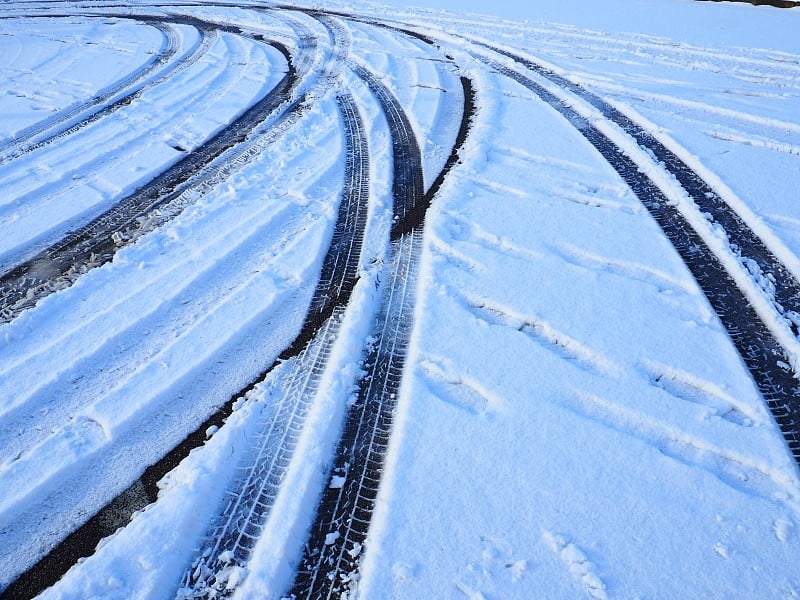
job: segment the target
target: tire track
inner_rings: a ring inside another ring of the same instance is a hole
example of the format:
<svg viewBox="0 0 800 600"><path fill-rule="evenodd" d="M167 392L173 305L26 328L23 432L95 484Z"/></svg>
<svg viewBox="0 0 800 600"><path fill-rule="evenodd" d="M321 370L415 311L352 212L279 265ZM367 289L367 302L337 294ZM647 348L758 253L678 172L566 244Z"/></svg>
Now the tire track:
<svg viewBox="0 0 800 600"><path fill-rule="evenodd" d="M588 142L592 144L630 187L657 223L689 269L728 333L780 428L794 458L800 464L800 383L792 368L789 355L761 319L719 259L676 207L672 205L662 190L639 168L637 164L596 127L567 103L532 79L491 59L476 54L475 56L500 73L524 86L562 115Z"/></svg>
<svg viewBox="0 0 800 600"><path fill-rule="evenodd" d="M471 82L463 77L464 109L457 141L445 166L428 192L424 193L421 155L415 135L397 99L365 68L354 64L351 69L365 82L377 99L387 119L392 140L394 178L393 183L394 216L392 230L388 278L382 285L383 301L371 335L377 341L369 347L364 363L365 375L358 384L357 399L347 413L327 484L322 495L289 596L293 598L332 598L347 593L357 586L359 565L365 546L393 424L393 419L413 323L413 309L424 212L449 171L458 159L458 151L465 141L474 107L474 98Z"/></svg>
<svg viewBox="0 0 800 600"><path fill-rule="evenodd" d="M104 110L101 106L120 93L142 81L157 69L166 64L175 56L180 48L176 31L171 25L151 20L143 20L142 22L160 30L164 38L164 42L156 55L142 67L100 92L88 101L76 103L60 111L53 117L34 124L24 129L8 141L0 145L0 165L29 151L31 146L50 138L77 124L71 122L81 115L90 113L82 119L91 118L93 112ZM50 130L55 130L43 140L36 138Z"/></svg>
<svg viewBox="0 0 800 600"><path fill-rule="evenodd" d="M390 240L399 239L404 224L413 221L409 218L421 210L424 214L424 182L421 151L412 126L400 103L388 88L381 83L378 77L362 65L350 60L350 68L367 86L378 101L387 120L392 138L392 152L394 168L393 185L394 212ZM309 10L308 14L319 20L329 31L332 36L343 36L348 32L336 19L342 15L334 11Z"/></svg>
<svg viewBox="0 0 800 600"><path fill-rule="evenodd" d="M314 400L348 302L357 282L369 195L369 152L363 120L350 93L340 93L337 98L346 140L345 185L334 235L323 263L323 269L301 332L293 343L281 356L280 362L290 362L281 373L281 396L266 409L254 453L248 457L218 521L214 523L200 554L182 580L178 598L218 598L230 596L234 589L228 587L228 577L234 568L246 566L253 547L259 538L277 496L284 474L290 463L308 411Z"/></svg>
<svg viewBox="0 0 800 600"><path fill-rule="evenodd" d="M345 134L345 183L336 226L322 268L319 281L300 332L293 342L257 381L262 383L280 362L285 365L279 376L282 392L260 418L259 438L241 471L218 520L214 522L200 553L182 579L176 598L218 598L231 596L235 586L228 587L230 575L249 562L253 547L260 537L301 434L306 416L315 399L351 295L358 281L370 190L369 181L370 166L368 145L363 119L350 93L339 92L337 101ZM326 79L334 80L341 67L341 63L349 52L349 38L332 35L333 47L332 59L325 68ZM307 40L311 33L298 24ZM243 397L248 391L243 390L234 397Z"/></svg>
<svg viewBox="0 0 800 600"><path fill-rule="evenodd" d="M230 156L225 155L245 141L269 118L279 121L300 110L302 99L292 99L299 81L292 58L283 44L272 42L273 46L286 57L288 71L273 89L230 124L153 180L119 202L111 209L56 243L0 276L0 323L10 321L50 293L71 286L84 272L110 261L118 249L177 214L189 201L190 192L200 190L228 167L246 161L249 155L258 152L258 145L252 145L243 151ZM168 209L156 214L157 209Z"/></svg>
<svg viewBox="0 0 800 600"><path fill-rule="evenodd" d="M159 75L157 79L144 84L123 96L115 100L74 124L50 134L43 139L26 143L16 144L17 148L5 155L0 157L0 166L24 155L61 140L112 114L124 106L129 105L149 90L162 84L194 64L205 54L214 42L218 34L218 30L210 27L206 24L201 24L197 28L200 36L198 41L182 61L173 63ZM162 23L146 20L160 27L166 27ZM112 93L109 97L117 95Z"/></svg>
<svg viewBox="0 0 800 600"><path fill-rule="evenodd" d="M394 165L393 196L395 203L391 239L398 239L401 226L423 201L424 191L421 152L412 127L401 105L388 89L378 79L375 75L361 65L353 64L352 68L355 74L365 82L380 104L387 119L392 136L392 152Z"/></svg>

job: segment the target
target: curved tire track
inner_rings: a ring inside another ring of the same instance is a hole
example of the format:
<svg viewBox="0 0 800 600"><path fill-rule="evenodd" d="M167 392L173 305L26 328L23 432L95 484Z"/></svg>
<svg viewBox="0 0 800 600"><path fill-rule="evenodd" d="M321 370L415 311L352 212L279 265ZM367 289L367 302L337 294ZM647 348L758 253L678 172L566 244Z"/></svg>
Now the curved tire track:
<svg viewBox="0 0 800 600"><path fill-rule="evenodd" d="M230 124L153 180L119 202L111 209L49 247L0 276L0 323L11 321L42 298L57 290L70 286L82 274L111 260L118 249L142 233L142 223L146 222L151 229L175 215L182 207L165 212L159 217L149 218L158 208L163 208L192 189L201 186L223 168L225 164L215 167L213 163L222 156L224 164L247 159L246 155L224 158L224 154L243 142L270 116L282 119L300 109L301 100L292 100L298 79L289 50L275 41L274 45L286 58L289 70L273 89Z"/></svg>
<svg viewBox="0 0 800 600"><path fill-rule="evenodd" d="M20 131L14 137L0 145L0 165L31 150L33 146L43 142L76 125L73 121L81 115L85 115L82 120L90 119L93 112L105 110L102 105L120 93L142 81L157 69L169 62L179 52L178 36L171 25L152 20L145 19L140 21L160 30L165 40L157 54L143 66L101 91L88 101L76 103L60 111L51 118L36 123ZM36 138L49 131L44 140Z"/></svg>
<svg viewBox="0 0 800 600"><path fill-rule="evenodd" d="M483 56L476 56L494 69L527 88L567 119L586 140L591 143L629 186L657 223L689 269L717 315L747 367L781 430L793 457L800 463L800 382L790 366L791 360L786 351L764 323L717 256L655 183L639 169L638 165L595 126L564 101L529 77Z"/></svg>
<svg viewBox="0 0 800 600"><path fill-rule="evenodd" d="M535 73L572 92L599 110L603 116L617 125L641 147L649 152L680 184L701 212L706 214L710 222L723 228L733 249L741 258L754 261L763 276L771 276L774 280L776 309L782 314L791 313L800 321L800 283L796 278L725 200L709 184L652 134L596 94L528 58L490 46L481 44L488 49L507 57ZM793 320L786 318L797 336L799 326Z"/></svg>
<svg viewBox="0 0 800 600"><path fill-rule="evenodd" d="M149 90L163 83L196 63L208 50L215 40L218 30L204 23L200 23L197 29L200 35L199 40L183 60L174 63L166 69L154 80L146 83L99 109L71 125L67 125L49 134L44 139L17 144L14 150L0 158L0 166L24 155L59 141L112 114L122 107L130 104ZM164 27L160 22L149 20L144 22L152 22L156 25ZM109 98L119 94L112 93Z"/></svg>
<svg viewBox="0 0 800 600"><path fill-rule="evenodd" d="M331 471L305 545L305 550L289 595L294 598L332 598L350 591L357 583L357 573L366 542L392 428L393 419L413 323L413 309L424 212L446 176L458 159L458 152L465 141L474 109L472 85L468 79L461 78L464 95L464 109L457 139L445 166L428 192L424 194L421 157L417 141L409 122L397 99L366 69L356 65L353 70L368 86L380 104L388 122L392 140L394 173L393 187L394 213L388 279L382 286L384 299L372 331L377 342L370 347L364 362L365 375L358 384L357 400L348 410Z"/></svg>
<svg viewBox="0 0 800 600"><path fill-rule="evenodd" d="M392 244L389 281L382 286L384 301L371 333L377 340L367 355L364 365L365 375L358 385L357 401L348 409L330 477L345 477L344 485L326 485L305 549L305 554L291 592L295 597L330 596L346 590L350 580L338 576L355 570L368 529L377 494L381 468L388 445L396 396L399 391L408 340L410 336L417 251L421 236L410 235ZM387 120L391 137L393 165L393 223L403 219L407 213L423 196L422 157L416 137L400 104L387 88L366 68L353 64L352 69L368 86L378 101Z"/></svg>
<svg viewBox="0 0 800 600"><path fill-rule="evenodd" d="M217 598L229 596L233 589L227 589L226 575L231 566L243 567L249 561L252 549L259 537L277 496L285 472L289 465L307 414L315 396L347 304L357 280L369 198L369 152L363 120L350 93L340 93L337 98L346 139L345 185L334 234L323 264L323 269L301 332L279 360L292 362L282 376L282 393L267 409L255 449L231 490L220 519L215 522L199 556L182 579L178 598Z"/></svg>
<svg viewBox="0 0 800 600"><path fill-rule="evenodd" d="M159 461L147 468L142 476L18 578L3 592L2 598L29 598L54 583L82 557L90 556L100 540L128 522L132 514L156 500L158 495L158 482L194 449L206 441L206 430L213 426L221 426L232 411L235 400L244 396L260 382L281 362L298 358L294 391L305 373L313 375L302 384L311 390L327 358L327 347L358 278L358 267L365 226L369 191L369 161L363 122L350 95L341 93L337 99L341 112L349 148L345 170L345 185L337 223L307 317L297 338L272 365L267 368L248 386L236 394ZM275 437L284 431L278 426L285 422L296 423L307 407L289 393L283 396L295 404L291 407L285 402L275 423L262 438L260 446L272 453L267 457L275 459ZM250 478L256 485L251 487L262 501L274 490L269 485L274 479L263 480ZM292 439L284 438L284 444L270 468L280 468ZM290 72L284 79L286 89L297 85L293 62L289 60ZM296 111L305 99L301 97L290 105L283 115ZM260 502L261 509L263 515L264 502ZM309 342L322 340L315 345Z"/></svg>

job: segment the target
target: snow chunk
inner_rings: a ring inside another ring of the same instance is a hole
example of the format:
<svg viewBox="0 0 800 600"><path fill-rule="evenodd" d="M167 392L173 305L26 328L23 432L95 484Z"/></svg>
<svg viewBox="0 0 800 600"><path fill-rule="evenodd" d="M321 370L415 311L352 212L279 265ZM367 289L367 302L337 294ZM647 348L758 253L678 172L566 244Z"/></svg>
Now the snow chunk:
<svg viewBox="0 0 800 600"><path fill-rule="evenodd" d="M328 534L327 533L325 540L325 545L331 545L335 543L338 539L340 536L339 532L333 532Z"/></svg>
<svg viewBox="0 0 800 600"><path fill-rule="evenodd" d="M356 542L355 542L353 546L354 547L347 551L348 555L354 558L358 557L360 554L362 549L362 545L360 543Z"/></svg>

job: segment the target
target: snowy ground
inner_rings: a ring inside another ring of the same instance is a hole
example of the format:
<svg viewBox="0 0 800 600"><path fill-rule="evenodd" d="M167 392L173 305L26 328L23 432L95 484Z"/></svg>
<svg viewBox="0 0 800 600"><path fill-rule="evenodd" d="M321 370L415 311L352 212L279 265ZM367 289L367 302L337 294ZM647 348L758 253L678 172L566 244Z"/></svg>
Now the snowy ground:
<svg viewBox="0 0 800 600"><path fill-rule="evenodd" d="M292 587L322 490L343 488L351 472L335 471L338 433L363 385L364 357L383 340L374 323L404 321L389 309L394 294L409 294L403 318L412 323L400 389L391 397L392 431L366 540L341 546L358 566L334 576L356 598L797 598L800 592L800 472L757 382L681 256L626 181L587 140L585 122L567 118L505 71L515 70L557 96L626 152L708 243L784 353L786 369L800 374L800 347L769 276L742 258L724 230L707 221L666 168L582 98L473 41L521 54L597 94L653 135L711 185L795 278L800 278L800 38L800 10L681 0L501 4L439 0L423 9L350 2L306 3L359 18L208 3L121 7L97 3L3 2L0 18L0 181L0 274L52 248L66 233L95 218L198 149L282 81L288 61L273 39L288 49L299 78L288 99L244 140L195 170L161 212L149 213L106 263L91 256L78 275L60 279L53 266L37 259L33 275L48 283L0 320L0 555L0 589L15 597L13 582L243 389L232 416L160 482L157 499L41 595L46 598L186 598L186 581L255 447L267 456L289 454L246 560L226 558L217 581L236 598L282 598ZM352 292L302 354L282 355L300 331L324 265L355 154L345 94L361 116L368 172L364 232ZM469 135L428 210L421 236L399 240L393 234L394 132L367 70L397 100L419 142L424 188L433 185L458 139L467 76L476 95ZM292 423L276 447L263 431ZM436 45L380 24L416 31ZM330 530L324 544L336 547L339 531ZM303 108L278 114L297 99Z"/></svg>

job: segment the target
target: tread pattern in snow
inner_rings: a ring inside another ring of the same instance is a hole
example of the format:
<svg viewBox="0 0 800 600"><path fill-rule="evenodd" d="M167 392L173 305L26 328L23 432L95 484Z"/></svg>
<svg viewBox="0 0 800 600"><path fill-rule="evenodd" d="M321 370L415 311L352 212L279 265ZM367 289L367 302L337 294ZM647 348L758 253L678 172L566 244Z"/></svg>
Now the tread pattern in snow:
<svg viewBox="0 0 800 600"><path fill-rule="evenodd" d="M365 548L391 432L407 349L413 324L414 298L425 211L459 157L459 152L466 140L475 108L473 86L468 78L462 77L464 108L455 144L443 168L427 193L423 194L421 161L416 167L417 173L395 173L393 189L395 218L392 229L391 260L388 280L383 286L384 299L373 329L375 342L369 350L364 367L366 374L359 383L357 400L348 411L327 485L322 496L289 597L296 598L339 598L357 588L359 564ZM367 83L386 114L392 139L394 169L407 169L415 163L408 161L419 152L409 121L396 99L368 70L354 65L354 71ZM412 147L404 146L403 140L411 140Z"/></svg>
<svg viewBox="0 0 800 600"><path fill-rule="evenodd" d="M384 299L372 332L375 341L369 350L364 365L365 375L358 384L357 400L348 410L327 486L323 492L291 593L295 597L336 597L350 589L366 538L377 495L381 472L387 449L411 331L417 262L422 236L418 230L401 237L392 243L389 279L381 286ZM387 119L392 141L393 169L393 204L394 222L402 221L424 197L421 154L415 134L406 115L396 98L369 70L354 64L353 71L366 83L377 99Z"/></svg>
<svg viewBox="0 0 800 600"><path fill-rule="evenodd" d="M290 596L297 598L338 598L359 580L356 575L373 513L390 436L411 331L418 255L421 247L422 233L416 231L403 236L392 244L393 255L389 278L385 285L386 297L373 331L378 340L367 356L364 367L367 373L359 384L357 400L349 409L328 484L323 493Z"/></svg>

